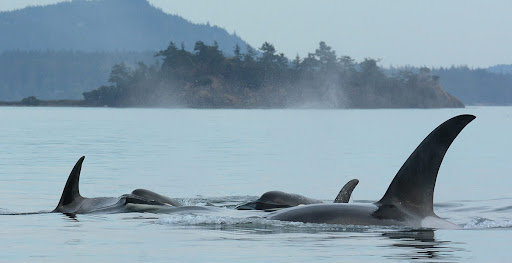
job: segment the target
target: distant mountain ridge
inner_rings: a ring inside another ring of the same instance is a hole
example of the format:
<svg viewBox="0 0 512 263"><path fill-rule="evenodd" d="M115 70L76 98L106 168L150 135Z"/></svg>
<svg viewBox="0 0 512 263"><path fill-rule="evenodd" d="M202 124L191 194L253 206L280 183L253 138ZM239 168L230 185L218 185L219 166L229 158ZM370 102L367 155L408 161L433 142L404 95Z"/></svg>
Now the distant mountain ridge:
<svg viewBox="0 0 512 263"><path fill-rule="evenodd" d="M14 11L0 12L0 52L11 50L69 50L92 51L154 51L164 48L172 41L179 45L183 43L188 50L192 49L195 42L200 40L206 43L212 43L216 41L223 52L228 55L233 53L234 48L237 44L244 50L248 44L237 36L229 33L224 29L215 26L194 24L179 16L168 14L153 6L145 0L76 0L51 5L30 7Z"/></svg>

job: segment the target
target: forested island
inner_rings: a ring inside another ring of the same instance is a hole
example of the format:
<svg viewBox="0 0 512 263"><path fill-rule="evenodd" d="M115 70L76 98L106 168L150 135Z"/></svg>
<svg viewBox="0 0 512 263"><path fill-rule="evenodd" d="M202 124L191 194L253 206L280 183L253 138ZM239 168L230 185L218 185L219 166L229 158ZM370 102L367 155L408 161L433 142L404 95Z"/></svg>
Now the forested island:
<svg viewBox="0 0 512 263"><path fill-rule="evenodd" d="M249 46L244 54L237 45L230 57L224 56L217 43L210 45L197 41L192 52L186 50L183 44L179 47L172 41L165 50L158 51L155 55L162 62L149 65L140 61L133 67L120 63L113 66L108 80L109 84L83 93L84 100L40 100L33 96L27 97L18 102L5 102L0 105L64 106L155 107L226 108L425 108L464 107L463 103L443 90L439 82L439 77L433 76L428 68L421 68L417 70L397 70L391 75L385 74L384 69L378 66L378 60L368 58L361 62L357 62L349 56L337 56L335 51L324 42L320 42L318 48L304 58L297 57L292 61L285 57L283 53L278 53L272 44L265 42L257 51Z"/></svg>
<svg viewBox="0 0 512 263"><path fill-rule="evenodd" d="M94 90L83 93L84 99L83 105L119 107L180 107L203 108L298 108L306 107L323 108L420 108L465 107L460 101L443 90L440 85L438 77L430 75L430 69L422 68L416 73L406 70L400 71L388 77L377 64L377 60L368 58L358 63L348 56L337 56L335 51L324 42L320 42L319 47L302 59L297 56L292 62L282 53L278 53L272 44L265 42L257 51L248 46L246 53L242 53L240 47L236 46L232 57L225 57L216 43L208 45L199 40L194 47L194 52L187 51L183 45L179 47L172 41L167 48L156 53L162 60L161 64L147 65L141 62L133 69L122 63L113 66L109 79L110 85L104 85Z"/></svg>
<svg viewBox="0 0 512 263"><path fill-rule="evenodd" d="M272 44L265 43L255 50L235 33L209 24L195 24L177 15L168 14L153 6L146 0L99 0L95 1L73 1L4 12L0 12L0 47L0 101L0 105L147 107L269 108L296 107L343 108L459 107L465 105L512 105L512 65L499 65L488 68L473 68L463 65L440 68L412 67L387 68L379 67L379 60L368 58L358 62L347 56L339 56L323 41L316 50L302 58L287 58L276 51ZM162 51L170 41L176 42Z"/></svg>
<svg viewBox="0 0 512 263"><path fill-rule="evenodd" d="M267 42L256 50L236 35L215 26L194 24L176 15L168 15L145 0L104 0L100 1L73 1L0 13L0 35L5 37L0 44L0 100L21 100L16 102L0 102L1 105L64 106L155 107L229 108L418 108L464 107L460 101L443 90L437 77L432 75L429 69L402 70L389 74L378 65L378 60L368 58L358 62L348 56L339 56L323 41L316 50L303 58L298 57L290 59L277 52L273 45ZM170 38L173 42L166 49L158 51ZM56 33L60 31L59 38L53 37Z"/></svg>

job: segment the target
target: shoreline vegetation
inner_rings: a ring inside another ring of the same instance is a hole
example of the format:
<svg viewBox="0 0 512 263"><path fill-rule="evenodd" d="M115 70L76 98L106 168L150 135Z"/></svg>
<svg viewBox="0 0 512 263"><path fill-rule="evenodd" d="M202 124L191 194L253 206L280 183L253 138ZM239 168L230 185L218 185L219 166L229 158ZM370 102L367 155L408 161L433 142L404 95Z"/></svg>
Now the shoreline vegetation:
<svg viewBox="0 0 512 263"><path fill-rule="evenodd" d="M404 69L388 75L378 64L379 60L368 58L358 62L348 56L337 56L335 51L324 42L320 42L318 48L304 58L296 57L293 61L286 58L283 53L278 53L272 44L265 42L257 51L249 46L244 54L238 44L234 50L234 56L226 58L215 41L212 46L198 40L192 52L186 50L183 44L179 47L172 41L167 48L156 53L155 57L160 58L162 62L150 65L140 62L133 68L123 63L113 65L108 81L110 85L104 85L94 90L83 93L84 100L40 100L33 95L16 102L0 102L0 106L44 106L135 107L204 108L383 108L462 108L464 104L441 87L438 76L432 75L430 69L424 67L416 71Z"/></svg>

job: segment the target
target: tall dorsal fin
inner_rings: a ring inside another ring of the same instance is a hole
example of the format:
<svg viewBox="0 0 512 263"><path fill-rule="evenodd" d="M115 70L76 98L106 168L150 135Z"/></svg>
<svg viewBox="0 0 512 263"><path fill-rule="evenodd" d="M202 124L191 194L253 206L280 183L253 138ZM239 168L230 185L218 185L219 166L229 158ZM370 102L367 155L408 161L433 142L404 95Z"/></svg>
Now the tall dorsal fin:
<svg viewBox="0 0 512 263"><path fill-rule="evenodd" d="M476 117L472 115L459 115L444 122L435 129L426 137L409 157L400 169L394 178L382 199L378 203L382 207L399 205L405 208L409 211L423 217L434 215L433 206L433 199L434 189L438 172L442 161L449 147L465 126Z"/></svg>
<svg viewBox="0 0 512 263"><path fill-rule="evenodd" d="M82 198L79 192L79 181L82 164L84 160L85 156L82 156L77 162L73 168L69 176L65 186L60 200L58 205L56 209L62 206L68 205L78 198Z"/></svg>
<svg viewBox="0 0 512 263"><path fill-rule="evenodd" d="M353 179L351 180L345 184L336 197L334 201L334 203L348 203L350 199L352 192L359 182L359 180L357 179Z"/></svg>

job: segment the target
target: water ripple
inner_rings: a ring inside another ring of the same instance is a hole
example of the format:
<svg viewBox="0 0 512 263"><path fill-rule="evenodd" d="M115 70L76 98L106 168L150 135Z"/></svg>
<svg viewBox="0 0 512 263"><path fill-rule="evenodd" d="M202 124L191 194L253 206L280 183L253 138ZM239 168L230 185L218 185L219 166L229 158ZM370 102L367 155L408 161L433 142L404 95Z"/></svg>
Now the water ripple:
<svg viewBox="0 0 512 263"><path fill-rule="evenodd" d="M493 220L486 218L476 218L467 223L464 227L464 229L483 229L502 228L512 228L512 220Z"/></svg>

